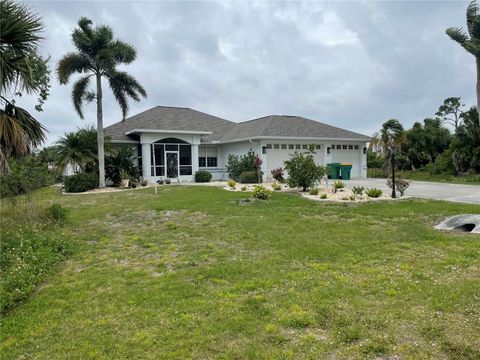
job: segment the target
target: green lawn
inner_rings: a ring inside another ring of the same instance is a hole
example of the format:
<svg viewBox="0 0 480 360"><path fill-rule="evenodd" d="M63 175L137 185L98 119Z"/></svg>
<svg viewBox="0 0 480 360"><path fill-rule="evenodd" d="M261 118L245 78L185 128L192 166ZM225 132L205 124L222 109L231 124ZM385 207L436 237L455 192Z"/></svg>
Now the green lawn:
<svg viewBox="0 0 480 360"><path fill-rule="evenodd" d="M480 174L471 174L463 176L456 176L449 174L431 174L426 171L419 170L415 171L408 170L410 171L401 171L396 174L399 176L409 180L449 183L461 184L480 185ZM377 177L382 178L384 177L382 169L368 169L368 177L376 178Z"/></svg>
<svg viewBox="0 0 480 360"><path fill-rule="evenodd" d="M69 220L65 226L48 230L54 235L61 234L71 242L71 256L49 272L49 276L33 295L6 315L1 322L1 359L148 359L169 358L275 359L304 358L361 359L368 358L429 359L479 359L480 352L480 236L471 234L438 232L431 227L446 215L461 213L480 213L480 206L420 200L355 204L329 204L312 202L291 194L274 193L270 201L240 205L237 201L249 195L205 187L165 186L155 195L151 189L96 195L61 196L52 187L33 194L33 202L56 202L69 209Z"/></svg>

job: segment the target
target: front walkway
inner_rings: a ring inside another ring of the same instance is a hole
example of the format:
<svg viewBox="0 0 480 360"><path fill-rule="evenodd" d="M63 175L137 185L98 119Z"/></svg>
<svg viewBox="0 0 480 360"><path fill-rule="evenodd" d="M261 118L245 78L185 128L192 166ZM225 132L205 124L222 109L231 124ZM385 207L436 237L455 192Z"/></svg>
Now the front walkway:
<svg viewBox="0 0 480 360"><path fill-rule="evenodd" d="M405 191L405 196L442 200L456 202L476 204L480 204L480 185L472 185L454 184L433 182L415 181L411 181L409 188ZM386 179L353 179L345 182L349 188L355 186L376 187L386 192L391 193L391 189L386 184ZM398 191L396 196L399 196Z"/></svg>

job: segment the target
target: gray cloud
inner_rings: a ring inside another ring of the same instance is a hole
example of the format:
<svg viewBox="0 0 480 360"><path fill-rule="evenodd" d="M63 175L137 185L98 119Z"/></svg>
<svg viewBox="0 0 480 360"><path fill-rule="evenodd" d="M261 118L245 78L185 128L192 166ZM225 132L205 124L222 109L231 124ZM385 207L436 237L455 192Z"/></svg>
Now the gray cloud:
<svg viewBox="0 0 480 360"><path fill-rule="evenodd" d="M448 26L464 26L466 2L225 2L32 2L31 7L40 13L46 26L42 52L51 56L52 70L64 53L73 50L70 34L80 16L87 16L97 24L108 24L113 28L116 36L136 46L139 60L125 68L143 84L150 96L140 103L131 103L130 115L156 105L187 106L235 121L241 121L269 114L296 114L368 134L376 130L387 119L396 117L406 125L432 115L445 97L460 95L465 103L473 106L475 97L475 70L473 57L447 38L444 32ZM87 124L95 124L95 105L86 105L86 121L81 121L75 113L70 100L71 86L61 86L53 79L50 99L37 117L48 127L50 144L65 132ZM120 111L107 89L104 108L106 126L120 120ZM33 112L34 100L25 98L23 102Z"/></svg>

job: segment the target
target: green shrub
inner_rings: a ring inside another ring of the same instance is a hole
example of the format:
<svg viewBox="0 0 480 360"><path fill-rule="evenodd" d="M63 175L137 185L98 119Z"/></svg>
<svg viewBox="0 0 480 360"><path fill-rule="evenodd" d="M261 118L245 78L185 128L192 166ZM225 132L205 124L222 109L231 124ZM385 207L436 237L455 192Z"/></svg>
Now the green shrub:
<svg viewBox="0 0 480 360"><path fill-rule="evenodd" d="M247 190L247 187L246 186L242 186L241 188L241 192L242 190L243 192Z"/></svg>
<svg viewBox="0 0 480 360"><path fill-rule="evenodd" d="M138 181L139 175L138 168L134 165L134 161L136 154L136 150L130 146L124 145L124 146L112 148L105 158L105 174L106 178L112 181L115 185L119 185L122 180L130 180L131 183Z"/></svg>
<svg viewBox="0 0 480 360"><path fill-rule="evenodd" d="M380 197L383 193L382 190L381 190L377 188L368 188L370 189L366 189L365 193L366 193L368 197L372 198L376 198Z"/></svg>
<svg viewBox="0 0 480 360"><path fill-rule="evenodd" d="M49 171L47 163L41 161L37 155L30 155L19 159L8 159L10 169L9 173L0 176L0 197L8 197L17 195L27 193L36 189L50 185L54 183L54 176L53 172Z"/></svg>
<svg viewBox="0 0 480 360"><path fill-rule="evenodd" d="M395 181L395 188L399 193L400 191L401 196L403 196L406 190L409 186L410 182L402 178L396 178ZM387 186L392 189L393 185L392 177L387 180Z"/></svg>
<svg viewBox="0 0 480 360"><path fill-rule="evenodd" d="M332 183L332 189L334 193L338 193L336 192L342 189L345 188L346 184L340 180L337 180Z"/></svg>
<svg viewBox="0 0 480 360"><path fill-rule="evenodd" d="M84 192L96 188L98 185L98 175L95 173L82 173L80 174L76 174L65 178L64 183L65 191L69 193L75 193Z"/></svg>
<svg viewBox="0 0 480 360"><path fill-rule="evenodd" d="M227 161L226 168L229 178L230 178L236 181L240 181L240 175L245 172L252 171L259 171L261 164L261 159L253 151L249 151L246 155L239 156L230 154ZM257 178L256 182L258 182L258 174Z"/></svg>
<svg viewBox="0 0 480 360"><path fill-rule="evenodd" d="M327 194L326 193L322 193L320 196L320 199L327 199Z"/></svg>
<svg viewBox="0 0 480 360"><path fill-rule="evenodd" d="M196 172L194 176L194 179L196 183L205 183L210 182L212 178L212 174L209 172L205 170L200 170Z"/></svg>
<svg viewBox="0 0 480 360"><path fill-rule="evenodd" d="M239 182L243 184L254 184L259 183L262 181L261 176L260 174L260 177L258 171L254 170L255 171L247 171L242 173L239 178Z"/></svg>
<svg viewBox="0 0 480 360"><path fill-rule="evenodd" d="M236 182L234 180L230 179L227 182L228 186L232 189L235 189L236 187Z"/></svg>
<svg viewBox="0 0 480 360"><path fill-rule="evenodd" d="M310 195L318 195L319 193L319 189L317 188L311 188L309 192Z"/></svg>
<svg viewBox="0 0 480 360"><path fill-rule="evenodd" d="M352 189L353 194L358 195L362 195L365 189L363 186L354 186Z"/></svg>
<svg viewBox="0 0 480 360"><path fill-rule="evenodd" d="M349 195L349 199L352 201L355 201L356 200L356 196L355 195L351 195L350 197Z"/></svg>
<svg viewBox="0 0 480 360"><path fill-rule="evenodd" d="M305 154L296 152L290 156L290 159L284 162L286 171L288 172L288 185L293 188L301 188L304 192L311 187L317 182L321 180L322 176L326 174L326 168L323 166L316 165L313 153Z"/></svg>
<svg viewBox="0 0 480 360"><path fill-rule="evenodd" d="M47 218L51 220L58 223L63 223L66 221L67 215L67 209L63 208L60 204L54 204L47 208Z"/></svg>
<svg viewBox="0 0 480 360"><path fill-rule="evenodd" d="M281 189L281 185L278 183L275 182L271 184L271 185L273 189L273 190L278 191L282 190Z"/></svg>
<svg viewBox="0 0 480 360"><path fill-rule="evenodd" d="M270 198L272 191L260 185L256 185L253 190L252 196L255 197L255 198L263 200L267 200Z"/></svg>

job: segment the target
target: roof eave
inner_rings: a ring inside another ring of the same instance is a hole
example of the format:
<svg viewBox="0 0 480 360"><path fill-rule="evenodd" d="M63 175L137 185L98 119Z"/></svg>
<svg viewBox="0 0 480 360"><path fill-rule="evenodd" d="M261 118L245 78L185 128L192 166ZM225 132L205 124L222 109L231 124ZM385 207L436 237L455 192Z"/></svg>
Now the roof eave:
<svg viewBox="0 0 480 360"><path fill-rule="evenodd" d="M224 143L231 143L244 141L257 140L273 140L277 139L286 140L310 140L319 141L317 140L326 141L341 141L364 142L368 142L372 139L368 137L364 138L350 138L328 137L301 137L279 136L253 136L255 137L241 138L243 139L221 140L217 142L221 144Z"/></svg>
<svg viewBox="0 0 480 360"><path fill-rule="evenodd" d="M183 130L176 130L156 129L133 129L125 133L127 136L132 134L145 133L166 133L171 134L175 133L182 134L187 134L206 135L210 135L213 133L210 131L205 131Z"/></svg>

